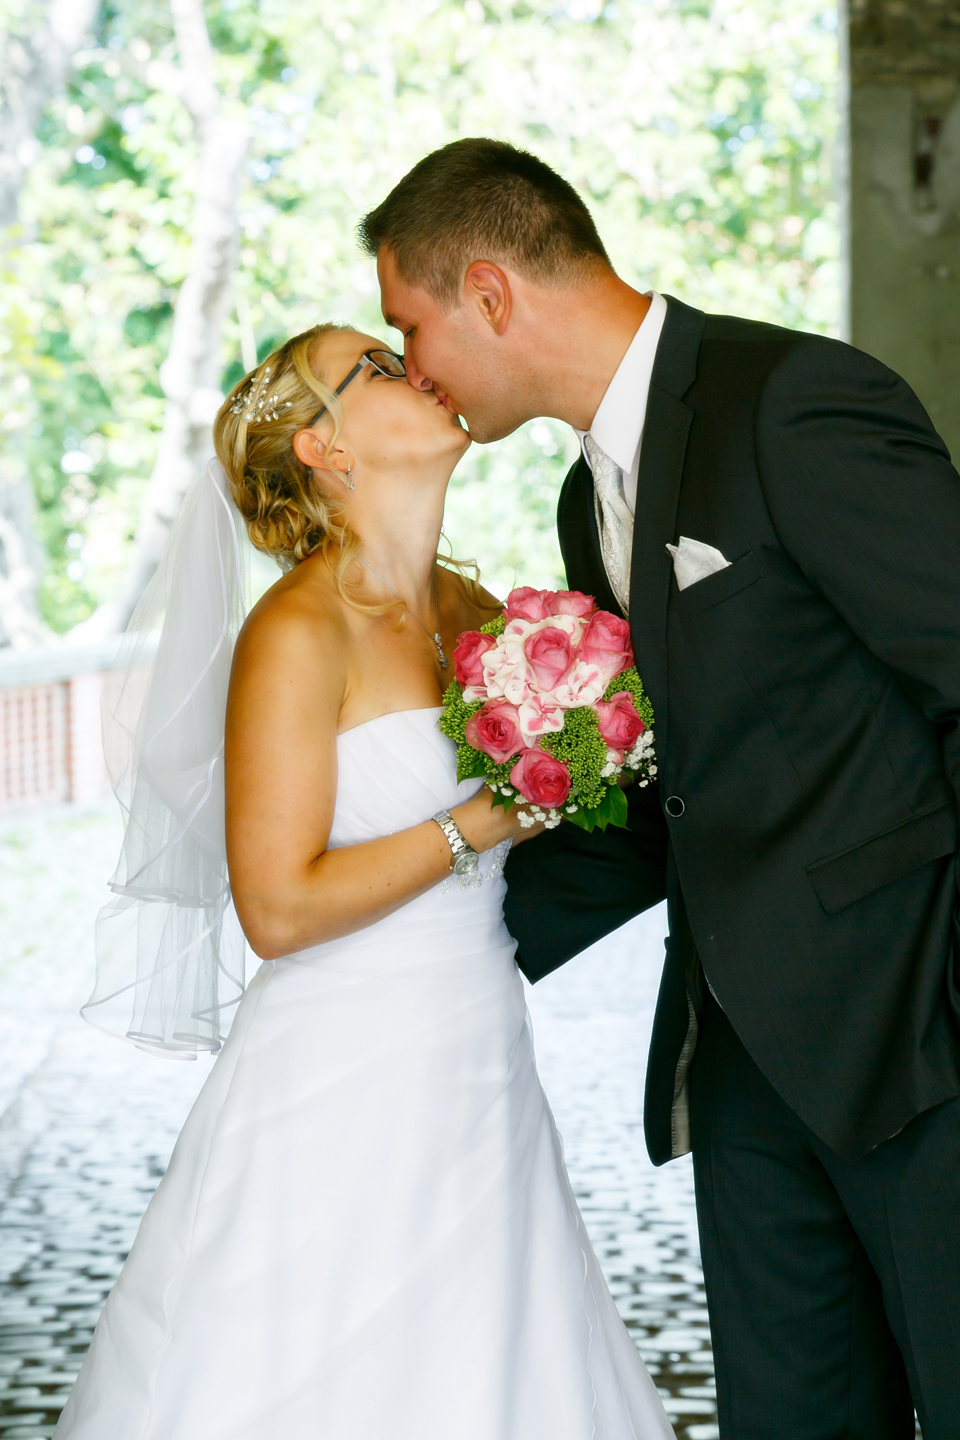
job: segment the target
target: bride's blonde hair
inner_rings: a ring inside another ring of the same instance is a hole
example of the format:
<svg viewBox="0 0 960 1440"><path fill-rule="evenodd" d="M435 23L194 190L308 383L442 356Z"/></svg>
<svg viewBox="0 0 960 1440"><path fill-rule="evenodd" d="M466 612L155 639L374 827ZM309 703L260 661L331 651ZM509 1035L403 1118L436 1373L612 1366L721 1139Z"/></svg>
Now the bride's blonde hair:
<svg viewBox="0 0 960 1440"><path fill-rule="evenodd" d="M346 522L342 509L318 486L312 470L295 455L292 442L297 431L309 428L318 411L325 406L334 425L328 448L333 446L342 426L342 411L339 400L324 377L319 357L323 339L329 334L354 327L330 323L318 325L289 340L236 384L220 407L212 430L216 452L225 472L235 504L245 520L252 543L287 570L318 551L324 554L343 601L377 615L396 609L398 601L382 604L361 603L349 592L347 575L360 553L360 539ZM459 572L472 598L480 600L478 573L473 562L462 562L438 555L438 560ZM464 573L464 567L475 570L474 578ZM401 625L406 607L401 600Z"/></svg>
<svg viewBox="0 0 960 1440"><path fill-rule="evenodd" d="M343 423L339 400L325 381L319 359L321 344L326 335L347 327L323 323L290 339L235 385L218 412L213 431L215 450L226 474L234 501L245 521L252 543L288 570L318 550L326 551L335 574L345 572L360 542L349 528L335 503L317 486L312 470L294 455L292 441L297 431L308 428L320 409L326 407L333 423L332 445Z"/></svg>

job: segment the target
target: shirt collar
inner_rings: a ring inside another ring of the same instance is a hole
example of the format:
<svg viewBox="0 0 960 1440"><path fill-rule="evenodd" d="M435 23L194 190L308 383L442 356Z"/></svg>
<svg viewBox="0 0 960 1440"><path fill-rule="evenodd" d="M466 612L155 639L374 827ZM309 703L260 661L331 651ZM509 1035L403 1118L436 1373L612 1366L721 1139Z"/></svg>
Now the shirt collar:
<svg viewBox="0 0 960 1440"><path fill-rule="evenodd" d="M587 432L605 454L629 477L638 466L647 402L657 347L668 308L663 297L655 291L649 291L651 304L633 339L608 386L588 432L576 431L582 446Z"/></svg>

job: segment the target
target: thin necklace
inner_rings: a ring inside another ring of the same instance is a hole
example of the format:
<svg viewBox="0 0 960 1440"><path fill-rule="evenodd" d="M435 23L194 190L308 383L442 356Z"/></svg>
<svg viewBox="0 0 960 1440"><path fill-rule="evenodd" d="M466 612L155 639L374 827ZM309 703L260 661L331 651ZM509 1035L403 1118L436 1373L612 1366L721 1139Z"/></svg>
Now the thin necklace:
<svg viewBox="0 0 960 1440"><path fill-rule="evenodd" d="M449 666L449 661L444 651L442 638L438 628L432 635L398 593L370 563L362 555L359 560L370 569L387 589L405 606L415 621L436 647L438 663L442 669L446 670ZM439 625L439 608L436 577L435 573L434 581L435 615Z"/></svg>

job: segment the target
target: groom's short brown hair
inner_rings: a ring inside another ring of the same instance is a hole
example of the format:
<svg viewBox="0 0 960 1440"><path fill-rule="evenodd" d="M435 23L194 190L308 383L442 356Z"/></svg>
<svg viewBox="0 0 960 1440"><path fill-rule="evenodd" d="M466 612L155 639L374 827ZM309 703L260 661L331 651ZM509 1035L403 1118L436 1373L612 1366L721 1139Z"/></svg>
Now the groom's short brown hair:
<svg viewBox="0 0 960 1440"><path fill-rule="evenodd" d="M374 258L383 246L392 252L399 274L410 283L426 289L443 306L455 303L465 269L475 260L491 260L545 283L573 283L610 262L588 209L572 186L536 156L505 143L487 138L467 138L449 144L423 158L361 222L357 230L362 248Z"/></svg>

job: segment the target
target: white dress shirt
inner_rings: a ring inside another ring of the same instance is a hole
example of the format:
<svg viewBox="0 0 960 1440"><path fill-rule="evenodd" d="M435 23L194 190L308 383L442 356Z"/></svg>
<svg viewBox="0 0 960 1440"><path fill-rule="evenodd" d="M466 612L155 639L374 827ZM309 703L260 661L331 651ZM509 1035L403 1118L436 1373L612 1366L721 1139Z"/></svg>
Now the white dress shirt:
<svg viewBox="0 0 960 1440"><path fill-rule="evenodd" d="M650 291L651 305L608 386L588 432L576 430L586 461L590 464L584 444L587 433L621 470L624 497L631 515L635 513L639 463L647 402L656 352L667 311L666 301L658 292Z"/></svg>
<svg viewBox="0 0 960 1440"><path fill-rule="evenodd" d="M667 311L666 302L659 293L651 291L649 309L609 384L588 432L577 430L585 460L593 473L595 468L589 451L599 449L619 471L619 490L628 512L628 523L611 524L612 518L598 497L598 522L608 530L604 546L606 552L611 544L620 552L632 542L632 521L636 507L639 462L650 384L658 345ZM622 589L624 574L629 587L629 556L627 552L617 566L619 583L614 586L619 593Z"/></svg>

